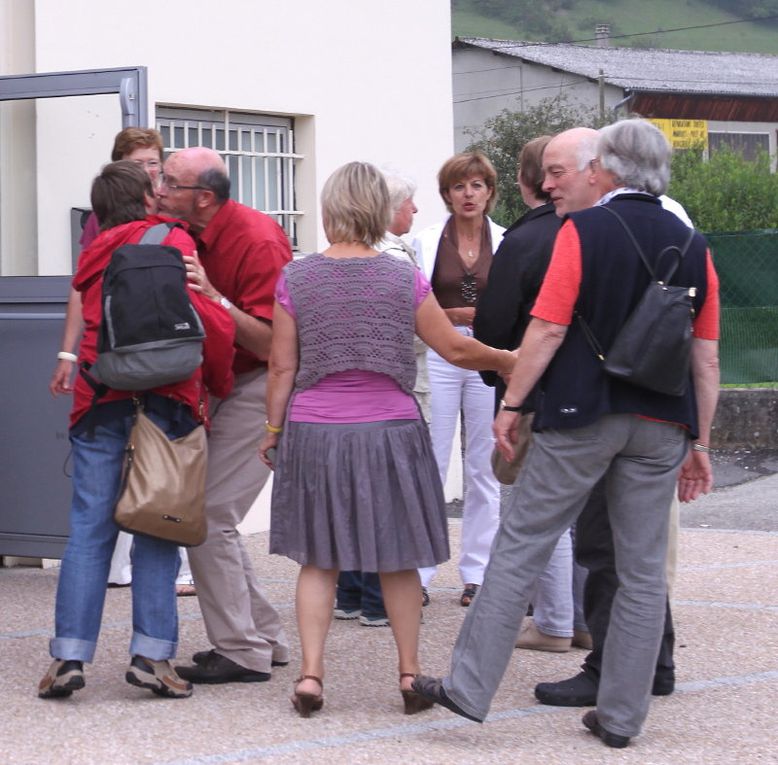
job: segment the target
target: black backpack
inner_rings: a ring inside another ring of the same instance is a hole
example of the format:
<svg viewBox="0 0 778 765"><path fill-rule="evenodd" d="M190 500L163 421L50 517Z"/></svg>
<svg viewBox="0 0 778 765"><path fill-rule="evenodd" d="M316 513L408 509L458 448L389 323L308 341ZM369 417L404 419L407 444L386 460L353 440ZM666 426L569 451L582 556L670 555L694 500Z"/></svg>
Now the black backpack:
<svg viewBox="0 0 778 765"><path fill-rule="evenodd" d="M143 391L184 380L190 377L202 363L202 347L205 334L202 323L189 298L186 271L181 252L177 248L160 244L176 224L163 224L154 225L146 231L138 244L125 244L115 249L103 276L101 305L103 313L98 336L97 359L91 366L83 364L81 372L99 397L109 388L120 390Z"/></svg>
<svg viewBox="0 0 778 765"><path fill-rule="evenodd" d="M602 207L616 217L626 232L651 277L648 287L605 354L589 327L579 313L577 318L589 343L600 360L606 373L624 381L652 391L674 396L683 396L689 383L692 336L693 302L697 288L668 285L694 238L693 228L682 248L676 245L665 247L656 258L656 269L652 269L642 249L624 220L610 207ZM663 275L657 273L666 255L674 256L674 261Z"/></svg>

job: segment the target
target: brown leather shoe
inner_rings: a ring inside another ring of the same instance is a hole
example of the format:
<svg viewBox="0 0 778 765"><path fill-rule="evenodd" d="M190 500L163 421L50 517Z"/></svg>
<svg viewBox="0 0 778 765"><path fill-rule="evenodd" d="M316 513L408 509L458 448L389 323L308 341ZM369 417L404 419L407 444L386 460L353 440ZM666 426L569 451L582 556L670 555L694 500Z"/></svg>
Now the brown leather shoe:
<svg viewBox="0 0 778 765"><path fill-rule="evenodd" d="M517 642L516 647L522 649L534 650L559 653L568 652L571 647L572 639L548 635L539 630L532 619L527 619L522 628Z"/></svg>

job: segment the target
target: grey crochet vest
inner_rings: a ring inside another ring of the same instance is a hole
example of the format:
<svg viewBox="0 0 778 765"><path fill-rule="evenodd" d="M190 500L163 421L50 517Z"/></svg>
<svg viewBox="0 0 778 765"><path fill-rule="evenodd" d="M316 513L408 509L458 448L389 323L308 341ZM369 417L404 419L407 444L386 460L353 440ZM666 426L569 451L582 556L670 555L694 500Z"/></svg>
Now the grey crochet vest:
<svg viewBox="0 0 778 765"><path fill-rule="evenodd" d="M395 379L404 391L411 393L415 384L416 366L413 344L415 323L414 266L384 253L374 257L337 259L314 254L289 263L283 270L296 314L299 343L299 366L295 381L297 390L307 389L329 374L355 369L383 373Z"/></svg>

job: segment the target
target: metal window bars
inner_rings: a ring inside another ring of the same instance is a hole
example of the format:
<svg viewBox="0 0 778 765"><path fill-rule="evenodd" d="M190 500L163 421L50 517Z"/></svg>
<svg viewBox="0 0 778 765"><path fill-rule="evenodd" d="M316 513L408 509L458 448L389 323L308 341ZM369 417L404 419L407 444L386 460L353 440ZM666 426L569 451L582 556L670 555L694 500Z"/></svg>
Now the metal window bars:
<svg viewBox="0 0 778 765"><path fill-rule="evenodd" d="M291 120L262 115L224 111L157 108L157 128L161 133L166 156L177 150L197 146L212 148L223 157L231 183L231 198L261 211L275 218L288 235L294 248L297 244L297 220L303 213L295 208L295 162L305 156L294 152L294 132Z"/></svg>

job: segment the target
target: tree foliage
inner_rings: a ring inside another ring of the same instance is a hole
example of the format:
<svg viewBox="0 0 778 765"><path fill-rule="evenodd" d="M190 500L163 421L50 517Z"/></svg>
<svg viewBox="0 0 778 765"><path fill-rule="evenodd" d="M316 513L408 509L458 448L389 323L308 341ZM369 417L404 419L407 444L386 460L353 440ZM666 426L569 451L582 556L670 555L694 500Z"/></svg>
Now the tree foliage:
<svg viewBox="0 0 778 765"><path fill-rule="evenodd" d="M707 161L703 159L701 151L678 151L674 156L669 194L684 206L698 229L704 232L731 232L773 228L778 228L778 175L770 171L770 158L764 151L754 160L745 160L740 153L727 149L715 152Z"/></svg>
<svg viewBox="0 0 778 765"><path fill-rule="evenodd" d="M498 203L492 217L503 226L510 226L526 209L516 185L517 158L524 145L530 140L542 135L552 135L575 126L599 127L602 123L594 111L571 105L565 96L542 100L538 105L521 112L504 110L495 117L487 120L483 127L469 132L472 142L468 148L480 150L489 157L495 167L498 177Z"/></svg>

